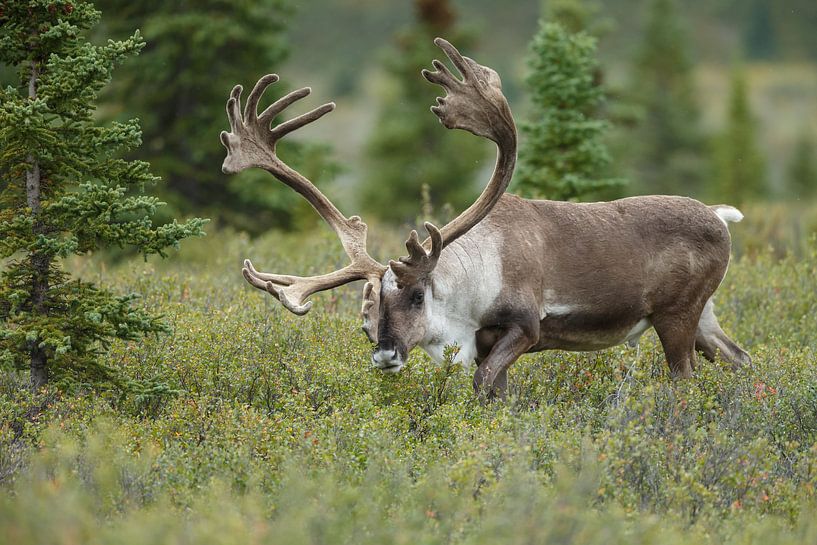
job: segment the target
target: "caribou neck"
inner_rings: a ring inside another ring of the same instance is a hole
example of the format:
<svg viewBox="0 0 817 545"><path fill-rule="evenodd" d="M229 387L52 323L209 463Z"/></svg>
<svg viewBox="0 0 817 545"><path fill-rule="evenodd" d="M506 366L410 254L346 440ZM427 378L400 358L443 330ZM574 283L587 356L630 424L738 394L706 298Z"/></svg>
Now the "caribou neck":
<svg viewBox="0 0 817 545"><path fill-rule="evenodd" d="M493 308L503 289L501 246L502 236L493 232L493 238L488 235L489 228L482 222L446 249L431 276L426 298L427 304L426 310L427 330L421 346L435 361L442 361L445 345L457 345L461 349L456 360L469 363L476 356L475 333L482 326L481 320Z"/></svg>

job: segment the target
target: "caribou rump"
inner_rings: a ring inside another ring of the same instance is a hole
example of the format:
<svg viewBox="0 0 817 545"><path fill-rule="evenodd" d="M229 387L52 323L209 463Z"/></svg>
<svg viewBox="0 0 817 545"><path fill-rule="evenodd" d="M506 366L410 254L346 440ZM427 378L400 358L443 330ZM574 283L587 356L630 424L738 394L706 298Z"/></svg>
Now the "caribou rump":
<svg viewBox="0 0 817 545"><path fill-rule="evenodd" d="M724 334L714 314L713 295L727 271L731 245L727 222L741 221L741 212L728 205L708 206L689 198L674 196L645 196L598 203L574 203L523 199L505 192L513 174L517 148L516 128L497 73L460 54L448 41L435 39L462 77L437 60L432 61L435 71L422 70L423 77L446 90L431 109L447 129L463 129L493 141L498 148L494 173L477 201L441 229L425 223L429 236L422 244L414 230L405 243L409 254L384 266L369 255L366 248L367 225L357 216L346 217L308 180L277 157L276 144L284 136L335 109L332 102L272 127L273 120L287 107L310 93L309 87L291 92L258 114L258 103L266 88L279 79L273 74L261 77L249 95L242 114L240 106L241 85L234 88L226 105L231 130L220 135L228 152L222 168L226 174L261 167L306 198L338 236L351 264L325 275L306 277L258 272L248 259L241 272L251 285L272 295L294 314L303 315L311 309L310 295L357 280L365 280L362 310L364 332L373 344L372 365L386 372L399 372L413 347L420 346L435 360L442 360L445 346L458 345L457 362L477 362L473 385L480 396L505 395L508 367L524 353L551 349L598 350L626 342L633 343L651 326L658 332L672 376L691 377L697 350L710 360L721 359L735 366L751 361L748 354Z"/></svg>

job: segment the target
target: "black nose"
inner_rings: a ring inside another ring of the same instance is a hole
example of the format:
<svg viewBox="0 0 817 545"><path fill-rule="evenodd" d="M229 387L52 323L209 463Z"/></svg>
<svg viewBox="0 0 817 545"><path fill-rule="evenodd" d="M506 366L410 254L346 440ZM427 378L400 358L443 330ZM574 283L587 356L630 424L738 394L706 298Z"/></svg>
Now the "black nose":
<svg viewBox="0 0 817 545"><path fill-rule="evenodd" d="M398 349L398 345L391 340L386 339L378 343L372 354L372 362L374 366L385 370L398 367L403 364L404 356Z"/></svg>
<svg viewBox="0 0 817 545"><path fill-rule="evenodd" d="M381 351L386 352L395 351L395 343L390 340L379 341L374 350L376 352Z"/></svg>

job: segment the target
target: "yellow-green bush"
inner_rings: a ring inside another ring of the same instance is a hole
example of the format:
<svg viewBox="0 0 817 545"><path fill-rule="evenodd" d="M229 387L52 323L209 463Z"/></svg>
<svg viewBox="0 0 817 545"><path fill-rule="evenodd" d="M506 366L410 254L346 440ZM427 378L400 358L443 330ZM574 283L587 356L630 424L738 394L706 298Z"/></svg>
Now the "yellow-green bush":
<svg viewBox="0 0 817 545"><path fill-rule="evenodd" d="M817 543L815 488L817 484L817 366L814 315L817 310L817 244L782 260L766 251L734 261L716 300L723 327L753 354L754 364L735 373L701 359L693 380L672 382L655 335L646 335L638 350L624 347L588 354L553 352L525 356L511 369L509 401L482 405L473 398L470 374L452 366L436 367L418 352L399 375L384 375L369 368L369 347L359 329L357 288L317 296L314 310L302 318L290 315L269 297L245 285L240 274L241 259L250 255L261 269L310 273L337 268L345 259L330 235L270 236L254 242L226 232L190 247L181 258L168 262L126 262L108 270L97 262L75 262L78 272L143 294L145 304L165 315L175 330L171 336L115 345L107 359L126 376L155 385L129 395L107 392L24 392L24 377L5 375L0 384L0 543L416 543Z"/></svg>

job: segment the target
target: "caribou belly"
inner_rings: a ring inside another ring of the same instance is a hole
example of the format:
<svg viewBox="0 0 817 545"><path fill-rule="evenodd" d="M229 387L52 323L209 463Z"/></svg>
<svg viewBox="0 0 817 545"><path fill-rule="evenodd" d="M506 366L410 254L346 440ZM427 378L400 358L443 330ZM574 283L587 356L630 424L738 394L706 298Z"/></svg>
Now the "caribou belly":
<svg viewBox="0 0 817 545"><path fill-rule="evenodd" d="M547 315L540 321L540 335L539 342L530 351L537 351L549 349L557 349L577 351L589 351L600 350L625 343L634 346L644 332L652 326L650 320L644 317L620 316L609 316L603 317L574 313L567 313L558 315Z"/></svg>

